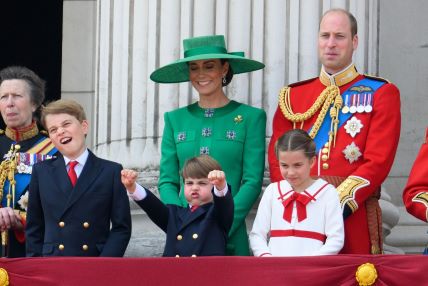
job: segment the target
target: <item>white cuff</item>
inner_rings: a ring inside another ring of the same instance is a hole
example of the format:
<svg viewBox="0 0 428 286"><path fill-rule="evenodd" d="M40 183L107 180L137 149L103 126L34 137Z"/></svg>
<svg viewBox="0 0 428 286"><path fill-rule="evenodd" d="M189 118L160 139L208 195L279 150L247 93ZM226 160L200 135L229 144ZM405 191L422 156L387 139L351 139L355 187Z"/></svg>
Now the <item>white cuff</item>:
<svg viewBox="0 0 428 286"><path fill-rule="evenodd" d="M133 193L129 193L128 191L128 196L134 200L136 201L140 201L146 198L147 194L147 193L146 189L137 183L136 184L136 188L134 192Z"/></svg>
<svg viewBox="0 0 428 286"><path fill-rule="evenodd" d="M228 191L228 186L226 181L225 187L221 190L218 190L214 184L214 194L218 197L222 197L226 196L226 195Z"/></svg>

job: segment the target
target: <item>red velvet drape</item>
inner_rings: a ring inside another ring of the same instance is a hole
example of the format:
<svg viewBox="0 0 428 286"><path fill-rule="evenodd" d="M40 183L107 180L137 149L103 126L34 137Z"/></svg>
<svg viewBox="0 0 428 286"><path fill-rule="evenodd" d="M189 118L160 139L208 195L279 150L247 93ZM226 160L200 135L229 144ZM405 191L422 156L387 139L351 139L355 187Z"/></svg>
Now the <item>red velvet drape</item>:
<svg viewBox="0 0 428 286"><path fill-rule="evenodd" d="M276 285L358 285L355 278L355 273L360 265L368 262L373 263L377 271L378 279L374 285L428 285L428 257L420 255L380 255L376 256L362 255L339 255L335 256L282 258L228 257L167 258L34 258L0 259L0 267L5 269L8 273L11 286L29 285L33 286L68 285L92 286L97 285L212 285L220 286L233 285L261 285L265 286Z"/></svg>

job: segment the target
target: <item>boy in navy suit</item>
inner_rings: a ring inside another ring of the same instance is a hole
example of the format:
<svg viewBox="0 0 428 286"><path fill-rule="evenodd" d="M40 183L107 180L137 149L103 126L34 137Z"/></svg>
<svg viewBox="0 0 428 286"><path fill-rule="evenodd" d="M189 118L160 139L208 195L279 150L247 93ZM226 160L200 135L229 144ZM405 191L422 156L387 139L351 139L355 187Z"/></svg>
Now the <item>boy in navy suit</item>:
<svg viewBox="0 0 428 286"><path fill-rule="evenodd" d="M184 189L185 197L190 206L182 207L175 205L165 205L152 193L136 183L137 173L131 170L122 170L122 181L127 189L129 194L148 215L152 221L160 227L166 234L166 243L163 256L175 257L186 256L220 256L225 255L227 239L233 220L234 205L230 187L226 182L225 175L220 166L215 160L205 154L188 160L183 167L182 174L184 181Z"/></svg>
<svg viewBox="0 0 428 286"><path fill-rule="evenodd" d="M61 154L54 159L34 165L29 190L29 197L26 232L26 248L27 256L104 256L119 257L123 256L129 241L131 233L131 222L129 202L125 189L121 182L121 175L122 165L98 158L86 148L85 138L88 131L88 123L82 106L71 100L58 100L47 105L42 111L41 120L49 134L50 139Z"/></svg>

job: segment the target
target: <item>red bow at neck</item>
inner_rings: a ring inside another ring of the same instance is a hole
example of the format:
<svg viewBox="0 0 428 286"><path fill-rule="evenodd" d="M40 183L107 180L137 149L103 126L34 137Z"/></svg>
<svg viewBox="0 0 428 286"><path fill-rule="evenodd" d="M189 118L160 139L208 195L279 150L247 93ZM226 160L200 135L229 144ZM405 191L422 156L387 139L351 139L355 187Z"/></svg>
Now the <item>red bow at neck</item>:
<svg viewBox="0 0 428 286"><path fill-rule="evenodd" d="M282 202L284 207L283 219L290 223L291 223L294 202L296 203L298 222L300 222L306 219L307 215L306 210L306 206L312 199L311 197L295 192L294 191L292 195Z"/></svg>

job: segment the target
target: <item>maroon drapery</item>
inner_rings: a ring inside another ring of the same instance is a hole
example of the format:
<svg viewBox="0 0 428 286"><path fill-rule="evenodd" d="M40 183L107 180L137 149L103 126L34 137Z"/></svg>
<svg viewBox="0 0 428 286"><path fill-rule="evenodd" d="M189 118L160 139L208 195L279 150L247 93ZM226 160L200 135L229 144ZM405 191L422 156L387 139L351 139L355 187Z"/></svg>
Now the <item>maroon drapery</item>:
<svg viewBox="0 0 428 286"><path fill-rule="evenodd" d="M8 273L11 286L29 285L33 286L66 285L80 286L95 285L213 285L219 286L232 285L261 285L266 286L277 285L357 285L355 274L359 266L368 262L374 264L378 277L375 285L428 285L428 257L420 255L337 255L333 256L278 258L232 257L163 258L32 258L0 259L0 267L5 269Z"/></svg>

